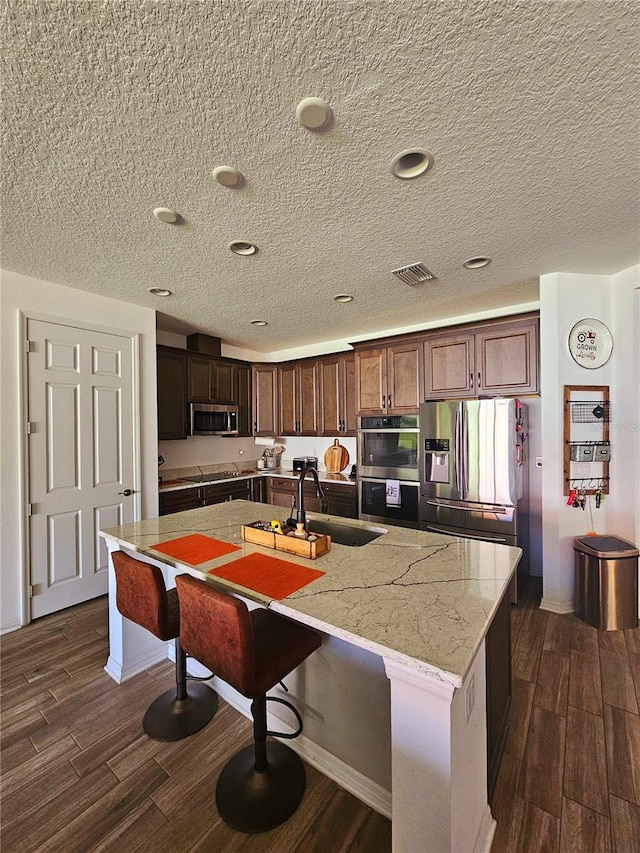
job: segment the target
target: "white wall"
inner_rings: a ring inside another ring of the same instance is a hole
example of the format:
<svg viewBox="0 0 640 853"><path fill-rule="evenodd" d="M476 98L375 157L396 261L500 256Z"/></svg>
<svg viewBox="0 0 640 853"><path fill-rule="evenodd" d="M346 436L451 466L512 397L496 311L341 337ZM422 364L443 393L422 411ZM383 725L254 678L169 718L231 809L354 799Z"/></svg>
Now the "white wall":
<svg viewBox="0 0 640 853"><path fill-rule="evenodd" d="M584 535L592 528L589 513L567 507L563 490L563 385L609 385L612 411L611 438L610 493L598 511L592 503L596 533L617 535L638 543L640 500L639 422L640 372L638 368L640 340L639 303L640 265L611 277L557 273L540 277L541 339L541 382L542 404L541 433L543 437L542 502L543 560L544 591L542 607L558 612L571 612L574 608L574 537ZM584 369L570 357L567 343L569 333L574 324L584 318L596 318L605 323L612 333L614 344L611 359L599 369Z"/></svg>
<svg viewBox="0 0 640 853"><path fill-rule="evenodd" d="M149 518L158 514L155 339L155 311L11 272L3 271L0 286L0 413L0 465L2 485L0 497L0 580L1 586L0 631L12 630L28 621L24 588L25 575L22 530L22 510L25 500L21 476L22 456L21 392L20 381L23 359L23 347L21 337L21 313L35 313L66 322L71 321L140 336L140 383L142 515Z"/></svg>

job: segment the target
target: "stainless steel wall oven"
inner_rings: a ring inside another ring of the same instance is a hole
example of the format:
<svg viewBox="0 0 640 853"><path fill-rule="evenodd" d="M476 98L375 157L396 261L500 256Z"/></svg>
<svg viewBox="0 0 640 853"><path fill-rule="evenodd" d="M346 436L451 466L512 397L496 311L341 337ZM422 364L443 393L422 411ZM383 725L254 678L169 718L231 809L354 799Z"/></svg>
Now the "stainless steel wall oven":
<svg viewBox="0 0 640 853"><path fill-rule="evenodd" d="M419 424L417 415L360 417L358 421L358 459L357 474L359 509L359 517L364 520L417 528L419 523Z"/></svg>

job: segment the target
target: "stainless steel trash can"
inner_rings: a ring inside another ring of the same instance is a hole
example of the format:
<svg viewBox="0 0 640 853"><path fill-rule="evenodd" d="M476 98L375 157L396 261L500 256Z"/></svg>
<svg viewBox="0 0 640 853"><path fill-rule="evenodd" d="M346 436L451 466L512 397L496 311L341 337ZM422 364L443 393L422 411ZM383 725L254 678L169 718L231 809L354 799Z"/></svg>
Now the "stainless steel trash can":
<svg viewBox="0 0 640 853"><path fill-rule="evenodd" d="M638 550L633 544L614 536L593 536L574 539L575 567L575 613L583 621L601 630L618 630L638 627Z"/></svg>

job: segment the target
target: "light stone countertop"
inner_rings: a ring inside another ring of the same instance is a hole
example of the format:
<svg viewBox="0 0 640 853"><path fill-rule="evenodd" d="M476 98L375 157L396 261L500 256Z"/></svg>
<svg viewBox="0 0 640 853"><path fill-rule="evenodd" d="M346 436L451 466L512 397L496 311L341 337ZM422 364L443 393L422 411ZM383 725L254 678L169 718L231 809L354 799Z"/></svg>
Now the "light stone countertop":
<svg viewBox="0 0 640 853"><path fill-rule="evenodd" d="M285 511L279 507L245 501L233 501L100 531L110 541L176 568L205 572L255 551L324 571L324 575L281 601L271 600L260 594L221 580L219 584L312 627L459 687L491 623L498 605L506 591L522 554L520 548L391 526L386 534L360 548L332 544L330 552L313 561L242 541L240 525L278 517ZM241 550L193 568L150 548L152 544L196 532L239 545ZM308 514L351 526L372 527L362 522L313 513Z"/></svg>
<svg viewBox="0 0 640 853"><path fill-rule="evenodd" d="M205 479L200 482L183 479L188 476L199 476L199 471L177 474L173 471L161 472L163 480L159 485L159 491L162 493L190 488L196 488L201 485L216 484L222 484L228 482L233 482L258 476L271 476L295 480L299 479L299 472L292 471L291 462L285 462L280 468L272 469L257 469L250 471L240 468L237 474L232 474L227 478ZM322 469L317 470L320 482L356 485L356 481L348 476L350 465L343 473L335 474ZM221 471L231 470L233 466L229 465L212 472L203 472L204 477L208 473L217 473ZM311 483L312 479L309 475L306 479ZM180 472L186 469L175 469Z"/></svg>

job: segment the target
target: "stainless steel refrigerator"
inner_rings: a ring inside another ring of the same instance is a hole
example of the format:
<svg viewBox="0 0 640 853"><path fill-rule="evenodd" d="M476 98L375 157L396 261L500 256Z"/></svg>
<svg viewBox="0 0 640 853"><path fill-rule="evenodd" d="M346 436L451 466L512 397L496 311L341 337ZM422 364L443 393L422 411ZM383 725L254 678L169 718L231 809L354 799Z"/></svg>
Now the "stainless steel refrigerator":
<svg viewBox="0 0 640 853"><path fill-rule="evenodd" d="M514 398L430 401L421 405L419 421L420 429L419 461L420 469L420 529L519 546L524 551L518 573L528 573L528 414L526 405Z"/></svg>

